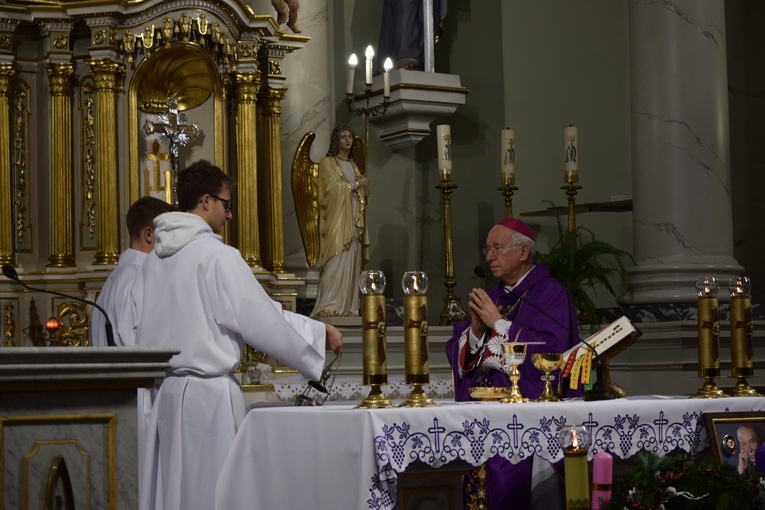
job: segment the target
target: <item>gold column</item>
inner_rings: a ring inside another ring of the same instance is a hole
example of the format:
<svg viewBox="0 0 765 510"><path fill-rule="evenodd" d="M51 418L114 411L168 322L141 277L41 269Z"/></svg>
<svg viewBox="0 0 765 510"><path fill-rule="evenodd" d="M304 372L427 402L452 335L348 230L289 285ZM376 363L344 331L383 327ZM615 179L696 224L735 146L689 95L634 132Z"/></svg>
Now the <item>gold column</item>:
<svg viewBox="0 0 765 510"><path fill-rule="evenodd" d="M118 173L117 158L118 147L115 108L115 97L118 77L124 77L124 65L107 59L86 61L93 73L96 89L96 138L97 142L95 159L96 165L96 207L97 215L96 226L97 230L96 251L94 265L117 264L119 257L119 227L117 177Z"/></svg>
<svg viewBox="0 0 765 510"><path fill-rule="evenodd" d="M263 256L265 268L274 273L285 273L282 180L280 108L280 103L286 96L286 89L269 88L262 97L262 111L264 122L265 167L262 173L260 182L261 212L260 216L263 220Z"/></svg>
<svg viewBox="0 0 765 510"><path fill-rule="evenodd" d="M47 72L50 84L51 104L51 125L50 129L51 143L51 159L50 194L51 200L50 219L51 241L49 262L48 267L71 267L75 265L73 251L72 174L72 146L71 101L73 64L67 63L47 64Z"/></svg>
<svg viewBox="0 0 765 510"><path fill-rule="evenodd" d="M0 68L0 175L4 176L0 181L0 264L13 263L13 227L12 180L11 163L12 159L10 125L11 127L10 110L10 86L12 77L15 73L11 63L1 63Z"/></svg>
<svg viewBox="0 0 765 510"><path fill-rule="evenodd" d="M236 101L237 110L236 125L238 184L237 200L239 249L244 259L250 267L257 268L262 266L259 251L258 205L257 186L257 148L256 125L256 96L259 83L259 72L235 73Z"/></svg>

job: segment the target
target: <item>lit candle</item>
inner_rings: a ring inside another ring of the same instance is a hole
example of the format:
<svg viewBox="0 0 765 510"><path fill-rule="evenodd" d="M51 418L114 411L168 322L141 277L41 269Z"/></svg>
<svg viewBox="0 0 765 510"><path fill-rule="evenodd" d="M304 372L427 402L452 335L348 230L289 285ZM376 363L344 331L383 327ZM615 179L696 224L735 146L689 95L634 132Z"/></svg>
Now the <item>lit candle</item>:
<svg viewBox="0 0 765 510"><path fill-rule="evenodd" d="M593 456L593 471L592 510L596 510L600 509L602 503L607 503L610 501L612 494L613 457L608 452L599 452Z"/></svg>
<svg viewBox="0 0 765 510"><path fill-rule="evenodd" d="M574 183L578 182L578 149L577 128L572 126L564 127L564 169L565 167L564 178L565 182L570 183Z"/></svg>
<svg viewBox="0 0 765 510"><path fill-rule="evenodd" d="M346 90L347 94L353 94L353 89L355 68L358 63L357 55L354 52L350 57L348 61L347 80L347 86Z"/></svg>
<svg viewBox="0 0 765 510"><path fill-rule="evenodd" d="M365 53L366 59L366 72L365 83L368 85L372 85L373 65L374 50L370 44L366 49Z"/></svg>
<svg viewBox="0 0 765 510"><path fill-rule="evenodd" d="M587 454L589 443L589 438L585 428L581 425L564 428L559 434L559 442L564 455L565 485L566 509L571 510L585 508L590 508L590 493Z"/></svg>
<svg viewBox="0 0 765 510"><path fill-rule="evenodd" d="M450 181L452 178L452 145L450 125L438 125L437 128L438 154L438 164L440 180L443 181Z"/></svg>
<svg viewBox="0 0 765 510"><path fill-rule="evenodd" d="M390 58L386 58L383 65L384 69L384 94L383 92L384 97L390 97L390 80L389 71L393 68L393 64Z"/></svg>
<svg viewBox="0 0 765 510"><path fill-rule="evenodd" d="M515 130L508 128L502 130L501 137L501 163L502 185L515 185L515 151L514 146Z"/></svg>

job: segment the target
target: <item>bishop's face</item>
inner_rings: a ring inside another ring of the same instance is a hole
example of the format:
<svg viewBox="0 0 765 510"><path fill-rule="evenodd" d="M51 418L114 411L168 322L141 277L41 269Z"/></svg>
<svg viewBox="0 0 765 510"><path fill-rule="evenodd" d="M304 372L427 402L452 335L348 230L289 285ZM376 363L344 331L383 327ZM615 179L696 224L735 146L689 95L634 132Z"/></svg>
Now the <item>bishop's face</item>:
<svg viewBox="0 0 765 510"><path fill-rule="evenodd" d="M515 285L520 278L528 270L524 266L524 262L528 260L529 254L529 249L528 245L512 245L513 231L502 225L497 225L491 229L487 237L486 246L486 260L489 264L493 277L501 281L506 285Z"/></svg>

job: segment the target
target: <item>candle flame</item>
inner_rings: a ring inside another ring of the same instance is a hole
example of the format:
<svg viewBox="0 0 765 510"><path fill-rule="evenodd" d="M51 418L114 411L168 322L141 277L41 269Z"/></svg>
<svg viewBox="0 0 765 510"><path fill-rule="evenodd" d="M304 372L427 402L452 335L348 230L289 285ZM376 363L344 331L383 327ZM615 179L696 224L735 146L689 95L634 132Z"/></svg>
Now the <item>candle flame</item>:
<svg viewBox="0 0 765 510"><path fill-rule="evenodd" d="M577 435L576 430L573 426L572 428L572 448L576 451L579 447L579 440Z"/></svg>

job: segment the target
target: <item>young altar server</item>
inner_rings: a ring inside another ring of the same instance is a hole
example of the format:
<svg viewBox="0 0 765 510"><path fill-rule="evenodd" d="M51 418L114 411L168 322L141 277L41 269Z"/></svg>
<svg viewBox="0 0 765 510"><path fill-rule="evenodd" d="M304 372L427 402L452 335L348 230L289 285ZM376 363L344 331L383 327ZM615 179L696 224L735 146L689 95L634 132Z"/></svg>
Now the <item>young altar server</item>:
<svg viewBox="0 0 765 510"><path fill-rule="evenodd" d="M232 373L238 366L245 343L298 370L309 379L319 380L324 364L325 348L340 353L343 338L335 327L284 310L266 294L237 250L224 244L219 234L231 216L235 180L207 161L199 161L178 174L177 193L180 212L165 213L155 220L156 246L142 267L133 290L136 309L137 345L179 349L180 353L173 357L154 404L147 447L157 455L144 471L144 483L156 480L155 497L146 497L139 503L141 508L213 510L217 478L245 412L243 394Z"/></svg>
<svg viewBox="0 0 765 510"><path fill-rule="evenodd" d="M117 266L106 280L96 302L106 311L112 324L116 346L135 346L135 335L130 303L130 292L140 268L154 245L154 218L158 215L175 210L170 204L152 197L142 197L131 205L126 215L126 222L131 246L120 255ZM157 390L153 388L139 388L137 392L137 434L138 456L138 475L140 481L146 440L146 432L153 401ZM91 334L92 346L105 347L107 344L103 314L97 313L92 317ZM139 494L142 489L139 483Z"/></svg>

